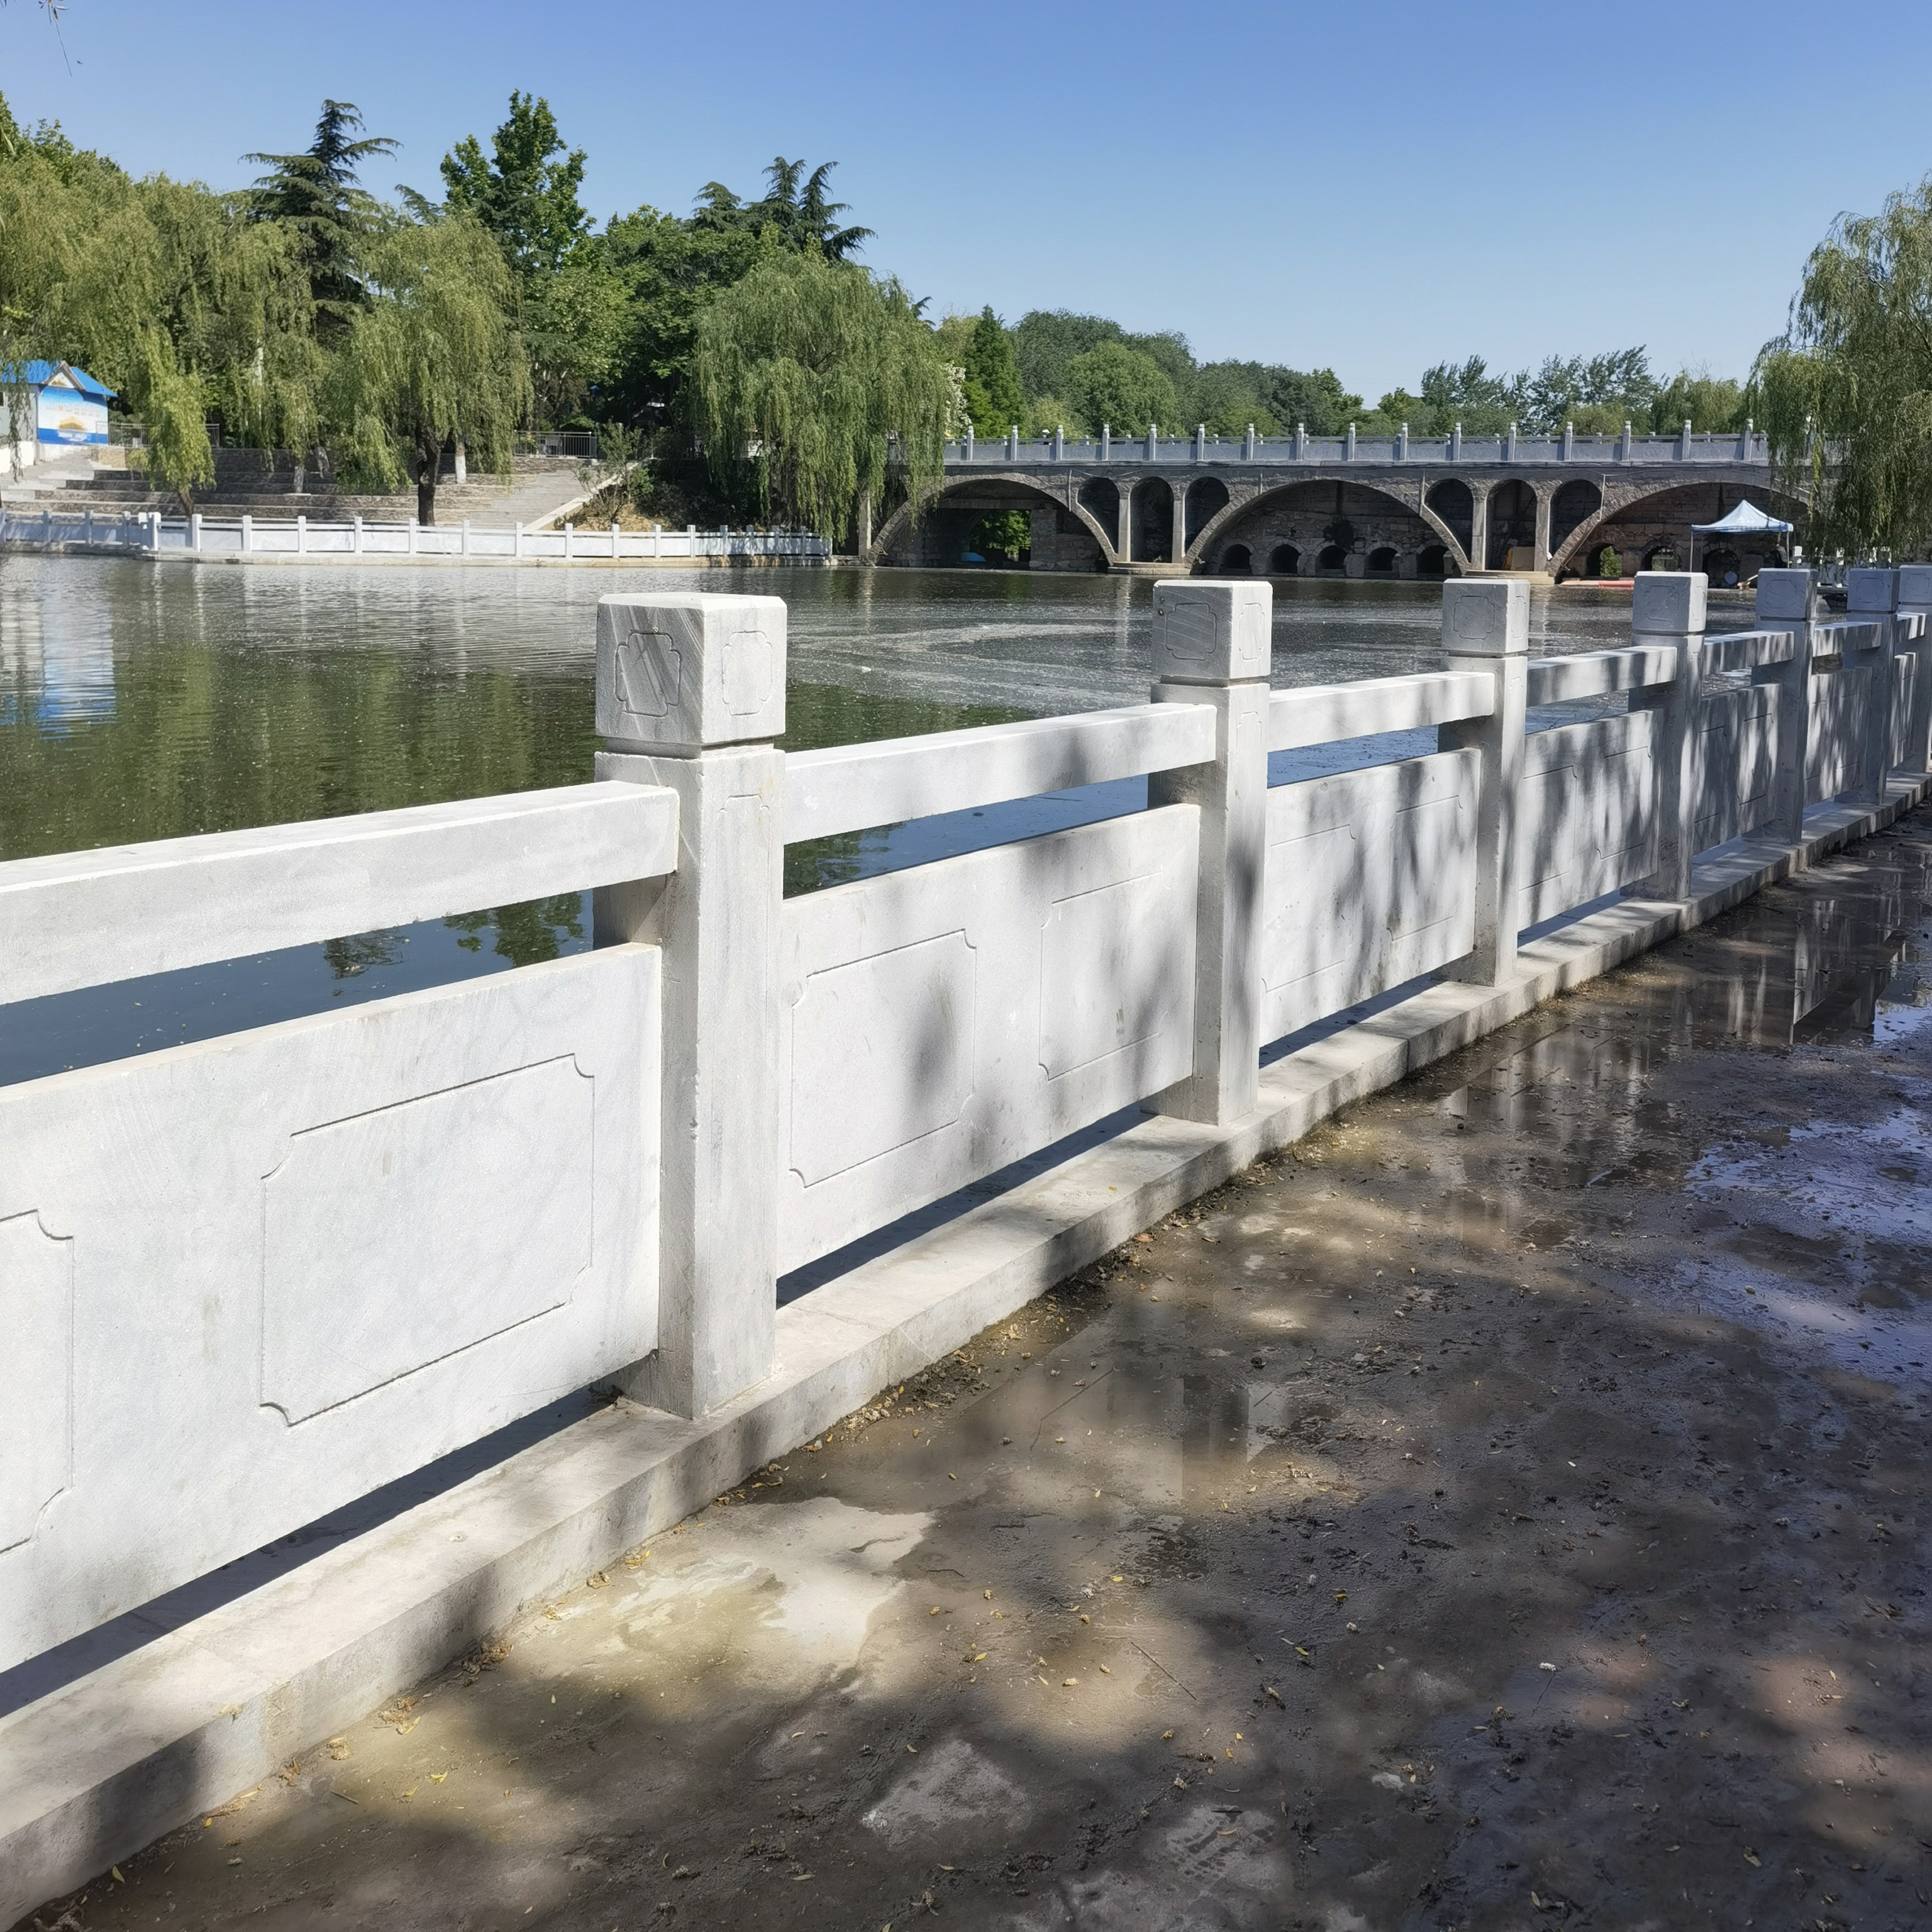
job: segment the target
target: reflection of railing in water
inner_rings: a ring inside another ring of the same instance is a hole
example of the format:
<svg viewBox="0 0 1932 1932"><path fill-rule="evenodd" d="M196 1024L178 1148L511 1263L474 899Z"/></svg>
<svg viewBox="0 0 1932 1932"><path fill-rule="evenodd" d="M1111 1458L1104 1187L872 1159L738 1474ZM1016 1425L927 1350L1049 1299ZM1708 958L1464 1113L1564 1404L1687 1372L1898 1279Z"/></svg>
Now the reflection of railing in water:
<svg viewBox="0 0 1932 1932"><path fill-rule="evenodd" d="M816 532L801 531L666 530L621 530L616 526L532 530L519 524L507 527L374 522L358 517L340 520L208 517L166 518L156 512L78 512L0 508L0 545L29 550L119 552L159 558L305 557L322 560L411 557L542 562L778 560L794 562L824 561L831 547Z"/></svg>
<svg viewBox="0 0 1932 1932"><path fill-rule="evenodd" d="M1136 1105L1204 1138L1253 1118L1262 1046L1434 976L1509 988L1523 928L1616 895L1686 902L1699 852L1751 838L1759 863L1816 828L1892 795L1893 773L1924 774L1932 740L1932 568L1852 573L1846 622L1821 622L1809 572L1766 572L1754 631L1706 638L1701 576L1640 579L1628 646L1531 661L1526 585L1468 578L1444 589L1444 671L1316 688L1270 689L1271 597L1265 582L1170 582L1155 592L1154 702L1094 713L784 754L785 605L775 597L626 594L598 607L597 782L584 786L0 864L0 934L14 1001L558 892L595 892L596 951L0 1089L0 1258L20 1374L0 1462L0 1669L92 1627L593 1381L690 1415L739 1398L772 1371L777 1280ZM1143 776L1148 808L784 898L786 844ZM1269 787L1271 754L1433 728L1436 750ZM1594 705L1624 694L1630 708L1527 732L1529 706ZM742 1467L787 1444L749 1432Z"/></svg>

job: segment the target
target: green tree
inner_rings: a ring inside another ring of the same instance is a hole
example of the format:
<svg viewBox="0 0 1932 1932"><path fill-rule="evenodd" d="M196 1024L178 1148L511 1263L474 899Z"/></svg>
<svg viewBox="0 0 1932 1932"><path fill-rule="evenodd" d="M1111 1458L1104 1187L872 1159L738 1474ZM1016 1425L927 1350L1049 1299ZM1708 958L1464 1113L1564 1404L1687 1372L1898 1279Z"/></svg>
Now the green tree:
<svg viewBox="0 0 1932 1932"><path fill-rule="evenodd" d="M508 477L513 436L532 399L527 361L513 317L516 292L502 255L488 230L467 215L455 212L423 223L396 220L370 240L364 258L375 298L356 316L333 369L329 404L344 471L368 488L395 488L406 474L416 483L419 520L431 524L442 453L460 437L484 464Z"/></svg>
<svg viewBox="0 0 1932 1932"><path fill-rule="evenodd" d="M257 218L275 221L294 232L299 240L318 328L328 334L339 332L366 297L356 262L359 248L376 216L376 204L358 183L358 165L374 156L394 154L397 143L389 137L352 137L364 123L356 104L325 99L310 147L297 154L252 153L242 158L272 168L254 184L250 206Z"/></svg>
<svg viewBox="0 0 1932 1932"><path fill-rule="evenodd" d="M829 260L814 249L797 255L773 250L700 316L693 364L694 417L715 472L725 478L748 472L760 504L836 536L847 530L862 498L882 505L889 467L916 504L940 476L953 387L936 339L896 280L878 279L855 265Z"/></svg>
<svg viewBox="0 0 1932 1932"><path fill-rule="evenodd" d="M1007 332L988 305L974 323L964 348L964 402L976 434L988 437L1004 436L1009 428L1018 425L1025 413L1025 400Z"/></svg>
<svg viewBox="0 0 1932 1932"><path fill-rule="evenodd" d="M62 358L84 367L116 391L154 430L150 468L159 483L187 492L207 478L212 464L204 422L213 409L236 440L303 449L314 442L324 359L316 342L305 250L298 230L278 221L256 220L250 200L158 176L136 182L106 158L75 147L55 124L23 135L7 116L0 147L0 330L14 361L22 356Z"/></svg>
<svg viewBox="0 0 1932 1932"><path fill-rule="evenodd" d="M508 118L495 130L488 157L474 135L464 137L440 162L448 209L471 216L495 237L512 268L526 281L539 273L554 274L588 238L592 223L578 197L587 158L584 149L566 149L548 100L512 91Z"/></svg>
<svg viewBox="0 0 1932 1932"><path fill-rule="evenodd" d="M1118 324L1104 317L1076 314L1066 310L1033 310L1023 316L1011 332L1016 364L1028 396L1070 394L1069 367L1073 358L1106 341L1120 342L1124 333Z"/></svg>
<svg viewBox="0 0 1932 1932"><path fill-rule="evenodd" d="M874 235L869 227L838 226L836 218L850 212L847 204L828 200L826 185L835 163L822 163L806 176L804 160L789 160L779 155L766 170L766 196L745 210L748 224L774 228L784 245L799 252L814 247L830 260L846 260ZM714 183L706 190L727 193Z"/></svg>
<svg viewBox="0 0 1932 1932"><path fill-rule="evenodd" d="M1148 356L1118 340L1106 340L1071 359L1066 368L1068 397L1083 428L1092 434L1108 425L1122 435L1142 434L1149 424L1165 422L1172 429L1179 423L1178 404L1171 380Z"/></svg>
<svg viewBox="0 0 1932 1932"><path fill-rule="evenodd" d="M1697 431L1720 432L1742 430L1751 406L1744 386L1733 380L1711 376L1707 370L1681 370L1658 392L1652 404L1649 425L1654 434L1676 434L1687 419Z"/></svg>
<svg viewBox="0 0 1932 1932"><path fill-rule="evenodd" d="M1776 475L1810 501L1812 542L1858 555L1882 551L1897 559L1923 555L1932 549L1932 176L1888 197L1877 215L1842 216L1808 260L1786 331L1761 352L1755 373Z"/></svg>

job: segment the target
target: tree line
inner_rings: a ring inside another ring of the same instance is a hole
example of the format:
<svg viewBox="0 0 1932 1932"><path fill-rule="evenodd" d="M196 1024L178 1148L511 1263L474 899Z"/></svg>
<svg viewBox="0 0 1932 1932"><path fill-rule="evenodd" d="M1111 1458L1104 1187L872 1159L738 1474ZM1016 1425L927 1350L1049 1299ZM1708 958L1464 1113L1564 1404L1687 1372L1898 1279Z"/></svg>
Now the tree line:
<svg viewBox="0 0 1932 1932"><path fill-rule="evenodd" d="M831 194L832 165L776 158L755 196L708 182L684 215L645 206L597 226L580 200L586 153L568 146L546 100L517 92L489 140L466 135L442 157L436 189L378 198L362 178L396 143L365 131L354 104L326 100L306 148L244 158L265 172L238 192L129 173L48 124L23 130L0 100L0 384L16 387L21 362L40 356L80 363L112 386L146 427L151 468L184 497L213 476L209 421L232 443L327 454L343 486L386 490L413 483L422 519L434 520L436 481L452 446L506 475L518 434L536 428L596 427L614 467L640 456L645 480L682 465L736 517L800 521L842 536L864 506L920 495L940 476L944 441L962 434L1186 431L1384 434L1530 432L1735 429L1760 416L1785 482L1814 500L1823 531L1851 548L1922 547L1932 526L1932 183L1836 226L1813 257L1787 326L1744 380L1654 369L1644 347L1560 356L1512 373L1476 357L1441 361L1370 405L1329 368L1196 358L1185 336L1063 310L928 316L926 303L856 260L872 236Z"/></svg>

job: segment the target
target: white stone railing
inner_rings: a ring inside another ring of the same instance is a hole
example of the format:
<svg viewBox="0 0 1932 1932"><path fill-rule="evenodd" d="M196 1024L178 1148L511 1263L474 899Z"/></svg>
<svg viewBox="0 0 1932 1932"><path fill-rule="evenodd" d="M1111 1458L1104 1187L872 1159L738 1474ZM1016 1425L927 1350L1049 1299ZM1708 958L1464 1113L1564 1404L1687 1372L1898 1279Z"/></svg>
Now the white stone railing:
<svg viewBox="0 0 1932 1932"><path fill-rule="evenodd" d="M1629 424L1616 436L1519 434L1514 428L1501 434L1425 436L1402 430L1394 436L1311 435L1300 429L1288 436L1222 437L1199 428L1190 436L1108 432L1096 437L1007 436L980 440L970 433L944 449L946 470L1113 464L1301 465L1326 469L1339 464L1499 466L1742 465L1768 470L1769 459L1766 434L1753 428L1733 432L1637 434Z"/></svg>
<svg viewBox="0 0 1932 1932"><path fill-rule="evenodd" d="M596 782L578 788L0 864L0 945L13 1001L560 891L592 890L598 946L588 953L0 1089L0 1264L15 1370L0 1435L0 1669L86 1630L592 1382L688 1415L734 1400L772 1372L778 1278L1136 1105L1224 1130L1256 1108L1262 1048L1435 974L1486 986L1510 983L1522 932L1616 892L1685 900L1696 854L1747 834L1796 841L1808 803L1882 797L1891 770L1924 771L1932 740L1931 568L1850 572L1846 620L1822 623L1810 572L1763 572L1755 631L1707 639L1702 577L1648 574L1637 582L1629 646L1533 661L1522 582L1464 579L1444 587L1444 670L1310 689L1270 691L1271 592L1256 580L1156 586L1150 704L904 740L783 754L786 610L777 598L640 594L598 606ZM784 899L784 844L1145 775L1148 808ZM1270 754L1434 728L1436 749L1270 787ZM1575 703L1595 714L1530 731L1528 707Z"/></svg>
<svg viewBox="0 0 1932 1932"><path fill-rule="evenodd" d="M529 561L669 560L734 558L823 561L832 554L829 543L816 532L796 531L620 530L615 526L535 530L525 527L376 522L357 517L344 520L208 517L166 518L158 512L12 508L0 508L0 544L29 550L126 551L152 556L368 558L424 557Z"/></svg>

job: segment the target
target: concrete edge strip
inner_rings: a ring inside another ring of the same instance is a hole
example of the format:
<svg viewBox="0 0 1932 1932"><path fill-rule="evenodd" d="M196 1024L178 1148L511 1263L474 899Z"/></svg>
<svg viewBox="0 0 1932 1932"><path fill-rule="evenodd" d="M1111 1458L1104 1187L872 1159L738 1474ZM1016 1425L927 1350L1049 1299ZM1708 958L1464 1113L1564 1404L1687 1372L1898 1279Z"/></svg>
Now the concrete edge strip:
<svg viewBox="0 0 1932 1932"><path fill-rule="evenodd" d="M155 1838L206 1813L644 1540L668 1529L771 1459L798 1448L891 1382L907 1378L1142 1229L1339 1110L1482 1037L1557 993L1581 984L1893 821L1932 790L1931 778L1892 782L1882 806L1814 808L1801 847L1750 840L1696 868L1696 896L1683 904L1624 901L1520 949L1518 976L1499 988L1442 982L1264 1068L1256 1112L1226 1130L1156 1116L778 1311L779 1367L772 1377L701 1421L686 1422L620 1402L313 1562L0 1720L0 1926L73 1889Z"/></svg>

